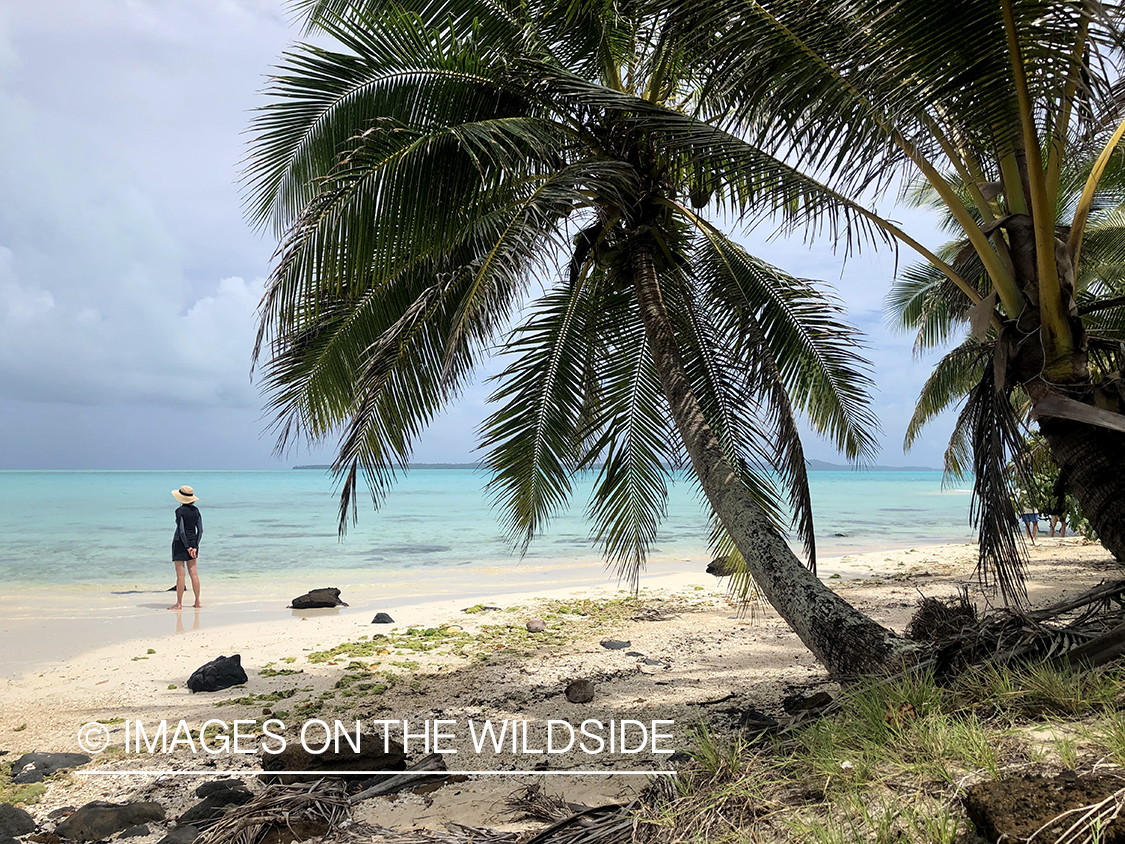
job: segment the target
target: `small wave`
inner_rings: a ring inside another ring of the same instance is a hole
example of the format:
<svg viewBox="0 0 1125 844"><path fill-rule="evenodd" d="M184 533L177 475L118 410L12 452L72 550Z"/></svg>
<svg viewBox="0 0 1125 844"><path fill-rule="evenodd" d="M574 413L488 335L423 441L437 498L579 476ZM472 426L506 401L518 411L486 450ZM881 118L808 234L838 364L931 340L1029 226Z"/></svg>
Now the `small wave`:
<svg viewBox="0 0 1125 844"><path fill-rule="evenodd" d="M452 550L451 546L441 545L419 544L405 544L394 546L385 546L377 550L386 553L393 553L402 554L417 553L422 554L447 552Z"/></svg>

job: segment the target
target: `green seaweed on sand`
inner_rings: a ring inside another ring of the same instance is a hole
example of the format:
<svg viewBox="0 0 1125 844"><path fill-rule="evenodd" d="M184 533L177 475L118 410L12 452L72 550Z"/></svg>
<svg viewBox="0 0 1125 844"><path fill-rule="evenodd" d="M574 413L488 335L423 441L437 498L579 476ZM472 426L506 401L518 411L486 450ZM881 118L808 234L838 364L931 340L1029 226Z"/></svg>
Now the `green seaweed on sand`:
<svg viewBox="0 0 1125 844"><path fill-rule="evenodd" d="M283 690L278 690L273 692L252 694L242 697L229 699L215 702L213 706L220 707L235 705L240 705L249 706L274 702L290 698L297 694L301 690L297 688Z"/></svg>

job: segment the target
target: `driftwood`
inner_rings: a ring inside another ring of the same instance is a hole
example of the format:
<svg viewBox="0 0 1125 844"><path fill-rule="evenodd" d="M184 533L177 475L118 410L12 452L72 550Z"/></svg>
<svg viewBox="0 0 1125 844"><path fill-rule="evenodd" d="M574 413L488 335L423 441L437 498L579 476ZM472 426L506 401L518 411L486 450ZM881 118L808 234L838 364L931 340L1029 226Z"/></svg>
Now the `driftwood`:
<svg viewBox="0 0 1125 844"><path fill-rule="evenodd" d="M1056 664L1079 669L1088 669L1098 667L1125 655L1125 624L1121 624L1081 645L1056 658Z"/></svg>
<svg viewBox="0 0 1125 844"><path fill-rule="evenodd" d="M382 795L391 794L406 788L443 779L448 776L447 770L443 755L434 753L424 757L405 771L358 793L348 798L348 805L354 805L363 800Z"/></svg>

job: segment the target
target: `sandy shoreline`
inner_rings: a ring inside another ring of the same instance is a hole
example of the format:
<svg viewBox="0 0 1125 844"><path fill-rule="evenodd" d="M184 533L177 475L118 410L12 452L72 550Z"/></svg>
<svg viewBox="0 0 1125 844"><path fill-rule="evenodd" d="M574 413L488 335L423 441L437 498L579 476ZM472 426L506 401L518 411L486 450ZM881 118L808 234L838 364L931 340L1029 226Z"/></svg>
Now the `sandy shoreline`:
<svg viewBox="0 0 1125 844"><path fill-rule="evenodd" d="M371 618L379 612L444 601L477 603L479 599L528 593L557 595L572 589L618 589L617 581L600 561L588 557L545 563L533 562L428 570L418 568L317 570L307 579L288 575L270 579L214 578L202 564L204 609L178 614L165 610L174 598L157 584L7 585L0 603L0 681L11 680L48 664L75 658L86 652L135 639L149 640L207 629L249 624L283 624L303 614L286 608L291 598L315 587L336 586L349 606L331 614ZM711 587L716 581L704 572L709 558L656 555L649 560L641 585L654 587L668 577L683 574ZM825 577L838 573L847 578L870 576L881 566L880 553L907 549L867 548L850 554L822 557L819 568ZM918 545L917 549L956 547ZM167 584L175 582L169 565ZM191 601L190 585L184 600Z"/></svg>
<svg viewBox="0 0 1125 844"><path fill-rule="evenodd" d="M112 747L122 740L122 721L262 719L266 711L290 724L309 714L328 719L454 719L523 719L540 727L549 719L672 720L676 750L691 746L691 730L702 721L735 724L746 707L777 713L784 694L830 686L824 671L771 609L752 618L739 616L720 582L702 572L646 575L638 601L626 601L616 582L534 589L519 593L482 590L473 595L377 606L395 617L394 627L370 624L375 602L360 600L346 611L271 612L276 616L211 625L206 617L223 609L205 609L197 630L190 610L183 611L183 633L167 629L175 613L159 616L167 627L88 649L76 657L39 660L34 669L0 683L0 761L33 751L77 752L77 727L91 720L111 723ZM971 573L976 556L973 545L946 545L859 554L821 563L822 576L862 610L899 631L905 626L920 595L951 594ZM379 798L361 805L364 818L389 826L440 824L444 820L502 825L497 801L527 779L490 777L438 790L424 800ZM32 813L41 820L53 809L97 799L162 799L171 818L193 802L186 778L70 775L65 783L52 784ZM1120 571L1100 546L1048 539L1032 550L1029 590L1034 602L1086 589ZM236 771L257 765L255 756L200 757L183 752L160 758L117 752L99 758L95 764L111 769L162 766L178 770ZM245 688L192 696L183 686L192 670L216 655L240 652L249 678ZM618 799L643 785L643 777L551 778L573 800ZM451 743L461 753L452 769L522 770L529 757L516 752L476 754L462 728ZM562 755L550 759L552 769L598 764L606 771L663 767L668 757L645 751L627 756L604 754L593 760ZM315 654L380 633L392 635L385 648L322 658ZM567 680L592 677L598 692L591 704L572 704L561 695ZM433 649L409 650L406 629L443 628ZM540 641L528 636L522 625L534 613L548 620L548 634ZM467 614L461 611L471 603L494 603L501 610ZM356 679L376 681L386 689L357 693ZM599 643L607 638L627 641L629 646L609 651Z"/></svg>

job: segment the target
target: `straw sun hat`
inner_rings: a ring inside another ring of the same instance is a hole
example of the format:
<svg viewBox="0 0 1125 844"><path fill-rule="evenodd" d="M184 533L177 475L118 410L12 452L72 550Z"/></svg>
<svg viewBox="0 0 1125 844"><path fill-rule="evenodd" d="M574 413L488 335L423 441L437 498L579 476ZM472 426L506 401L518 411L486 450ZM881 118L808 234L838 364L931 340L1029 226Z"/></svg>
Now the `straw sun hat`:
<svg viewBox="0 0 1125 844"><path fill-rule="evenodd" d="M183 485L177 490L173 490L171 494L179 501L185 504L189 504L198 500L198 497L194 495L193 487L187 485Z"/></svg>

